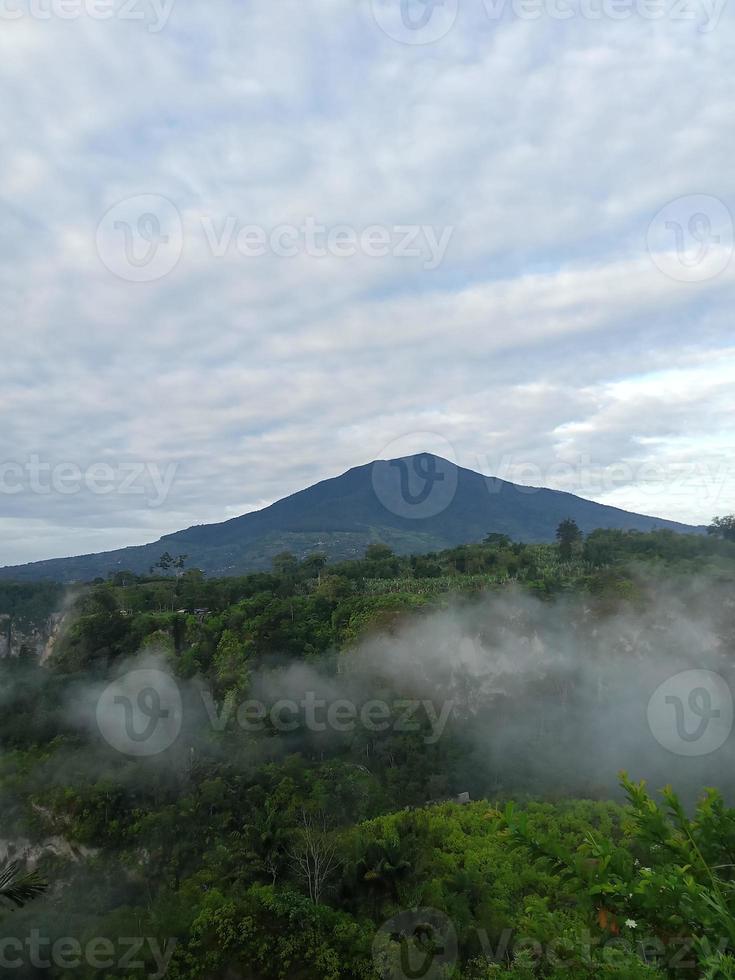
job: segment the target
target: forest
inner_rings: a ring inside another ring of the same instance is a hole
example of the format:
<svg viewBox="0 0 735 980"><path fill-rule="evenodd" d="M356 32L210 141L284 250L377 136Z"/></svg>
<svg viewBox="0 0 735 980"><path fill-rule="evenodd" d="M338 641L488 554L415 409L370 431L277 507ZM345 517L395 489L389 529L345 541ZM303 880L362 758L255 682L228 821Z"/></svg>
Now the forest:
<svg viewBox="0 0 735 980"><path fill-rule="evenodd" d="M412 978L735 978L735 756L731 736L735 638L735 542L724 524L708 536L599 530L584 538L571 521L560 524L557 544L519 544L500 534L440 553L403 557L374 542L360 560L332 563L322 554L278 554L270 571L234 578L208 579L181 555L164 555L147 576L123 571L80 587L1 583L0 615L34 619L65 610L52 655L42 663L31 649L0 661L0 918L1 977L334 980Z"/></svg>

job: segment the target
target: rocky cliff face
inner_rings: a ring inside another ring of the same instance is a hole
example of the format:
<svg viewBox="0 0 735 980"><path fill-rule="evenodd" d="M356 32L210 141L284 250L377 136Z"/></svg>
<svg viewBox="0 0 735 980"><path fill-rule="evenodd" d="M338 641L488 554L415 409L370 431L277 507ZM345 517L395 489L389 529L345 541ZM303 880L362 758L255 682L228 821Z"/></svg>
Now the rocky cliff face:
<svg viewBox="0 0 735 980"><path fill-rule="evenodd" d="M19 620L8 614L0 614L0 657L16 657L22 654L36 655L43 663L53 652L54 644L60 633L65 615L59 612L51 615L39 623L35 623Z"/></svg>
<svg viewBox="0 0 735 980"><path fill-rule="evenodd" d="M29 869L33 869L43 858L50 854L76 862L95 856L99 853L99 849L87 847L83 845L74 843L59 835L52 835L37 841L32 841L28 838L23 837L11 838L0 838L0 867L11 861L18 861Z"/></svg>

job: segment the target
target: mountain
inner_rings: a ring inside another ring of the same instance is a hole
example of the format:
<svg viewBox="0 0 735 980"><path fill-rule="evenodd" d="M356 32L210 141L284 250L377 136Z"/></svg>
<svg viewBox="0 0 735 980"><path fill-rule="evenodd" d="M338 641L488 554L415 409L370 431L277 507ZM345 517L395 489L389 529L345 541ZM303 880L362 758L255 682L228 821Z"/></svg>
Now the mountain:
<svg viewBox="0 0 735 980"><path fill-rule="evenodd" d="M122 570L145 574L164 552L188 555L187 567L198 567L211 575L233 575L269 568L273 556L287 550L299 556L320 550L334 560L362 556L368 543L382 541L399 553L422 553L480 540L490 532L499 532L521 541L550 542L561 519L573 518L585 534L597 528L648 530L666 528L682 533L700 533L705 529L629 512L554 490L521 486L460 467L440 457L425 453L400 459L376 461L353 469L282 499L263 509L217 524L199 525L165 536L155 543L93 555L51 560L0 569L0 578L26 581L47 579L65 582L86 581Z"/></svg>

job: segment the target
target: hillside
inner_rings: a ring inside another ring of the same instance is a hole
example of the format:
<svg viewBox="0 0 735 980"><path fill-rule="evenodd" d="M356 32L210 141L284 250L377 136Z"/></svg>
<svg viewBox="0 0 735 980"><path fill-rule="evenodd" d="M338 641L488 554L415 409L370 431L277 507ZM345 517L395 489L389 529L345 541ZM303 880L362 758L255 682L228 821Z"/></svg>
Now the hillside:
<svg viewBox="0 0 735 980"><path fill-rule="evenodd" d="M33 656L0 657L3 825L0 858L40 872L49 888L2 918L6 952L31 948L26 937L40 935L47 949L101 949L86 937L105 937L121 962L134 936L145 937L140 969L103 975L180 980L385 980L412 976L448 980L671 980L735 977L735 809L732 691L735 687L735 543L711 536L598 530L566 558L554 544L522 544L502 537L423 558L397 557L382 547L344 563L281 562L270 572L208 580L197 573L104 583L64 596L67 618L44 662ZM49 585L0 586L0 610L23 620L44 615L54 597ZM98 979L102 960L81 955L48 971L3 969L2 976Z"/></svg>
<svg viewBox="0 0 735 980"><path fill-rule="evenodd" d="M606 506L561 491L521 486L457 466L439 457L422 454L398 460L378 461L354 468L282 499L268 507L222 523L196 526L165 536L156 542L95 555L58 559L0 569L0 578L27 581L48 579L65 582L86 581L122 570L146 573L164 552L188 555L188 567L197 566L210 575L237 575L270 567L273 556L287 549L299 557L318 550L334 560L353 558L363 553L367 544L378 541L388 543L398 554L425 553L481 539L491 531L506 534L518 542L552 542L558 522L570 516L585 534L599 528L648 531L660 527L683 533L702 532L699 528Z"/></svg>

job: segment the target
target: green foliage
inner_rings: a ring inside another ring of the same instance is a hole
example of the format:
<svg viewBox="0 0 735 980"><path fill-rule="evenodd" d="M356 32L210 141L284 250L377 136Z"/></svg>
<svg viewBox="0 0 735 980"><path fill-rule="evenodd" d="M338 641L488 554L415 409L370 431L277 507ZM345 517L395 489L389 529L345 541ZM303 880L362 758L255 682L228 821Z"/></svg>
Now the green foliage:
<svg viewBox="0 0 735 980"><path fill-rule="evenodd" d="M0 869L0 903L21 908L27 903L42 894L47 889L48 884L40 873L36 871L26 873L22 873L17 862L11 862Z"/></svg>
<svg viewBox="0 0 735 980"><path fill-rule="evenodd" d="M644 782L634 783L623 773L621 781L629 802L620 838L590 830L573 849L553 835L539 835L524 813L519 813L509 804L503 817L515 844L550 868L569 887L589 895L596 904L599 927L612 933L655 940L659 950L688 944L697 956L703 976L730 976L735 960L726 950L735 950L735 890L732 857L735 846L735 810L726 808L721 795L712 789L699 801L691 818L671 786L662 790L663 804L657 803L646 790Z"/></svg>
<svg viewBox="0 0 735 980"><path fill-rule="evenodd" d="M28 584L0 581L0 616L5 616L22 626L33 626L42 624L60 607L66 589L57 583L47 582Z"/></svg>
<svg viewBox="0 0 735 980"><path fill-rule="evenodd" d="M284 549L269 572L213 581L172 561L151 577L121 572L70 597L52 587L0 586L0 614L46 618L66 600L69 616L47 667L24 657L0 662L0 787L7 836L41 845L51 837L70 846L45 851L38 879L15 867L6 882L11 903L35 902L4 917L27 934L36 913L54 937L147 935L178 940L167 976L175 980L218 977L376 980L372 943L382 924L406 909L433 908L447 916L458 936L454 979L608 977L635 980L679 976L673 956L690 937L699 976L735 977L735 813L713 789L690 812L670 788L657 803L640 783L623 780L628 804L564 798L564 767L554 777L553 798L508 800L507 794L463 805L444 801L475 785L490 793L493 762L468 753L461 726L437 743L427 743L424 729L325 737L311 731L247 733L197 727L193 707L187 703L187 729L163 758L130 759L103 743L93 725L71 724L85 688L99 689L139 651L160 653L182 681L205 682L224 711L248 697L258 671L316 667L330 680L353 654L353 646L378 632L389 638L443 604L470 610L479 595L507 587L545 600L532 606L568 615L568 594L583 595L590 637L600 622L646 604L646 581L668 582L702 567L731 582L735 545L721 537L597 530L582 543L568 528L570 548L514 543L502 534L433 554L404 557L375 542L363 558L331 564L315 549L302 560ZM548 787L533 768L518 776L521 789L540 797ZM400 676L390 688L382 676L365 696L403 697ZM516 699L492 702L501 724L526 706ZM311 879L314 854L331 862L318 888ZM310 831L318 824L311 864L303 862ZM85 965L74 976L98 975ZM54 885L41 894L41 875Z"/></svg>
<svg viewBox="0 0 735 980"><path fill-rule="evenodd" d="M574 552L575 548L581 544L582 538L582 534L576 522L572 518L567 518L558 525L556 532L556 538L558 542L561 556L566 559L570 558Z"/></svg>
<svg viewBox="0 0 735 980"><path fill-rule="evenodd" d="M714 517L711 524L707 529L708 534L717 536L729 541L735 541L735 515L728 515L723 517Z"/></svg>

